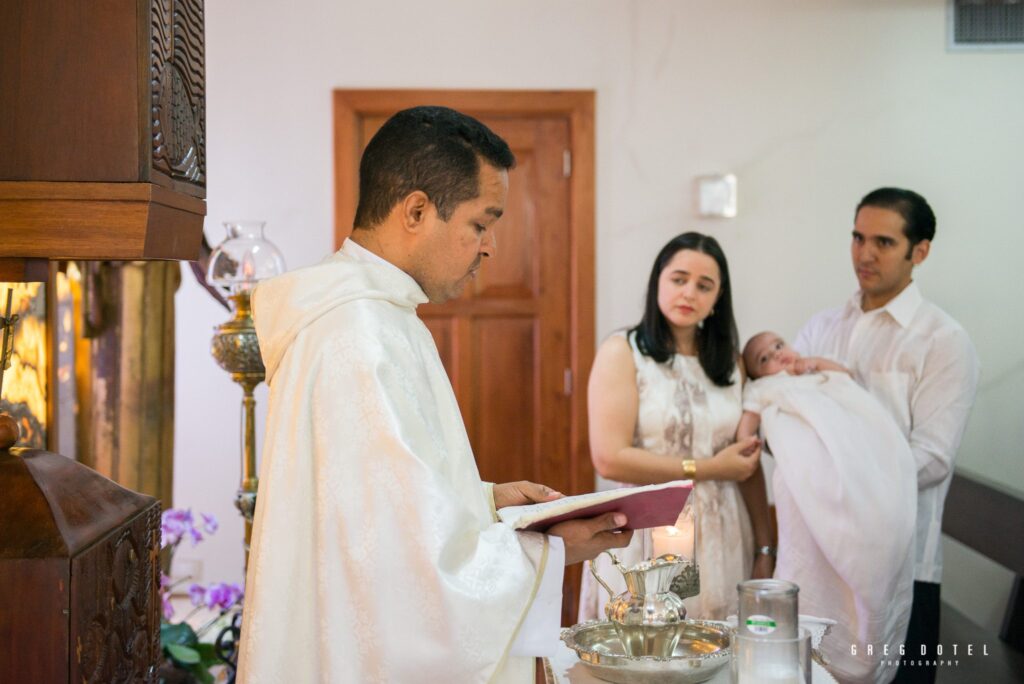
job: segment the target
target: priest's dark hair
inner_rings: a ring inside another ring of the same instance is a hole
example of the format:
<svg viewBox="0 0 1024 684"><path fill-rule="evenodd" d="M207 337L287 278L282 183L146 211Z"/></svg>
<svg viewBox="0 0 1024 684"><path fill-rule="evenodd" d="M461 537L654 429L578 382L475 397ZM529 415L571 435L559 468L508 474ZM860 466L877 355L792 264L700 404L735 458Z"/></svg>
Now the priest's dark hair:
<svg viewBox="0 0 1024 684"><path fill-rule="evenodd" d="M913 247L923 240L933 240L936 230L936 218L932 209L924 197L914 191L893 187L883 187L875 190L864 196L856 208L855 217L863 207L868 206L886 209L896 212L904 219L903 233L908 239L910 244L905 256L908 260L912 258Z"/></svg>
<svg viewBox="0 0 1024 684"><path fill-rule="evenodd" d="M676 254L683 250L693 250L710 256L717 263L721 278L719 295L711 313L696 331L697 354L699 363L710 380L717 386L731 386L739 349L737 328L735 323L731 298L731 284L726 257L718 242L713 237L695 232L687 232L674 237L659 252L652 268L647 289L643 318L630 332L635 334L637 346L640 352L660 363L672 362L676 350L676 343L670 327L658 304L658 292L661 273Z"/></svg>
<svg viewBox="0 0 1024 684"><path fill-rule="evenodd" d="M354 228L370 229L381 223L396 204L409 194L418 190L424 192L435 206L440 217L448 221L458 204L479 196L479 172L481 159L499 169L511 169L515 164L515 158L506 142L478 120L449 108L434 106L420 106L401 111L390 118L371 139L362 155L359 171L359 200L354 222Z"/></svg>

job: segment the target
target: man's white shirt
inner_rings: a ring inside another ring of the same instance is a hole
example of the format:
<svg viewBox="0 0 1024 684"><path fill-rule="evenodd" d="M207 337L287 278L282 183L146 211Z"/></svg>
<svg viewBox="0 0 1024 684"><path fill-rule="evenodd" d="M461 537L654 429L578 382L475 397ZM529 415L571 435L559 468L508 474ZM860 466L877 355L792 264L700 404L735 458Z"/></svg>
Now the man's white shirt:
<svg viewBox="0 0 1024 684"><path fill-rule="evenodd" d="M822 312L813 317L799 333L793 347L805 355L826 357L848 366L857 380L887 408L907 438L916 462L918 486L915 580L940 583L942 574L941 529L943 507L953 472L953 464L975 396L979 375L979 362L974 348L965 330L945 312L923 298L916 284L912 283L883 307L865 313L861 307L862 295L858 291L844 306Z"/></svg>

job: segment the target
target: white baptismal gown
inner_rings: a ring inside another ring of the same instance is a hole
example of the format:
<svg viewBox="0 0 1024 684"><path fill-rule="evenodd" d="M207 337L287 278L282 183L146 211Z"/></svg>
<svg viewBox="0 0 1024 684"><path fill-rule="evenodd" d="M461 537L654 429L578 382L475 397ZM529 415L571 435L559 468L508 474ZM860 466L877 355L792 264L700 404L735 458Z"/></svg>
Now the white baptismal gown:
<svg viewBox="0 0 1024 684"><path fill-rule="evenodd" d="M905 637L913 591L914 531L916 516L916 468L910 448L894 421L879 402L845 373L830 371L796 376L781 373L748 383L744 396L744 409L761 415L762 432L777 463L773 479L779 534L779 555L774 577L798 583L800 612L837 621L820 646L833 674L842 682L888 682L897 670L883 661L898 660L898 648ZM887 644L890 657L882 657Z"/></svg>

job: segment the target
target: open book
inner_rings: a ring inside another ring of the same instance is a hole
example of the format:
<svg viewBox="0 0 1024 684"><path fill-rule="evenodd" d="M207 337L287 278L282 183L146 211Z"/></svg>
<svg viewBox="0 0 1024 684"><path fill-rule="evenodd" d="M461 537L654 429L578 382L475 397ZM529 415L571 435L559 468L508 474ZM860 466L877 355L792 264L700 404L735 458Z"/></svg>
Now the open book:
<svg viewBox="0 0 1024 684"><path fill-rule="evenodd" d="M686 480L645 486L624 488L567 497L537 504L505 507L497 511L500 520L514 529L528 531L543 531L557 523L572 519L593 517L610 512L623 512L629 520L623 529L638 529L674 525L692 489L692 481Z"/></svg>

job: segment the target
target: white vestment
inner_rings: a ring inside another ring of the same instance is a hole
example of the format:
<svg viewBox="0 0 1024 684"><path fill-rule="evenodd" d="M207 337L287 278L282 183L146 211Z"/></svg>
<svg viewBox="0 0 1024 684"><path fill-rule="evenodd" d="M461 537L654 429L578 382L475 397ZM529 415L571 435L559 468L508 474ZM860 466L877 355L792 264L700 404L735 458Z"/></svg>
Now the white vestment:
<svg viewBox="0 0 1024 684"><path fill-rule="evenodd" d="M385 682L389 684L447 682L533 682L535 659L509 653L535 595L550 553L546 535L516 532L496 521L490 487L480 479L456 400L428 329L415 315L415 306L428 300L413 278L389 264L369 257L351 242L319 265L294 271L260 284L251 299L270 393L241 635L239 681L244 683Z"/></svg>
<svg viewBox="0 0 1024 684"><path fill-rule="evenodd" d="M795 376L781 373L748 383L744 396L744 409L761 415L762 432L777 463L773 480L779 531L779 555L774 577L798 583L800 612L838 621L820 646L831 671L842 682L888 682L897 672L882 661L899 661L898 650L905 637L913 594L914 548L917 485L915 462L909 446L895 422L878 401L843 372L828 372Z"/></svg>

